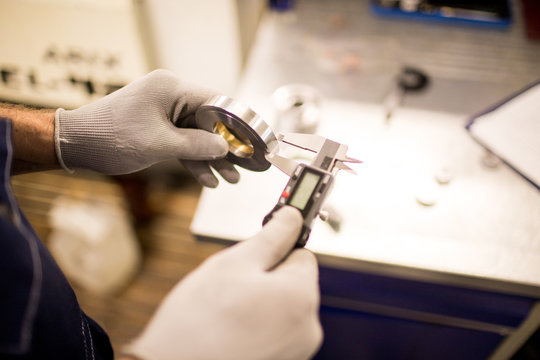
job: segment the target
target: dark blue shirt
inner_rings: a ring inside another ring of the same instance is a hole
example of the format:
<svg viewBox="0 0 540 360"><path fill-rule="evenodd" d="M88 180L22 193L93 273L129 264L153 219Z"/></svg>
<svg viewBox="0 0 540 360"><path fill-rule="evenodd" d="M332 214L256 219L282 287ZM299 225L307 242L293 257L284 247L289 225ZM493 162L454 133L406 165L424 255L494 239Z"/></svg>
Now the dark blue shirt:
<svg viewBox="0 0 540 360"><path fill-rule="evenodd" d="M108 336L101 328L81 310L73 290L53 258L31 227L18 206L11 189L10 177L13 154L12 135L12 122L8 119L0 118L0 300L0 359L68 359L72 360L85 359L92 360L113 359L113 353Z"/></svg>

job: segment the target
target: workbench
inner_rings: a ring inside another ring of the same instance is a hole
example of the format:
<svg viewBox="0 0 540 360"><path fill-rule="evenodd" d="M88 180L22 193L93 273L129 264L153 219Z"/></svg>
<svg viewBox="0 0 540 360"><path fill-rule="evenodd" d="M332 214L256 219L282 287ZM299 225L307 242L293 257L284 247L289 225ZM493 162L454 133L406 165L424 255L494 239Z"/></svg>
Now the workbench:
<svg viewBox="0 0 540 360"><path fill-rule="evenodd" d="M278 87L296 82L316 88L323 96L318 134L349 145L349 155L365 162L354 167L358 176L340 172L328 204L341 218L339 231L317 220L307 246L319 259L322 303L320 315L326 337L316 359L397 359L460 359L509 358L530 338L540 323L540 192L503 162L488 163L486 151L465 131L465 124L473 116L540 77L540 45L524 38L518 2L514 4L514 23L507 31L376 18L370 13L367 1L298 1L293 11L266 13L235 97L249 105L272 125L276 120L271 95ZM221 184L218 189L204 189L190 229L199 240L242 241L260 230L262 219L275 204L288 178L273 168L263 173L241 172L242 178L238 185ZM430 85L423 93L407 95L388 123L384 121L383 100L401 66L414 65L430 75ZM441 171L451 174L449 181L435 181Z"/></svg>

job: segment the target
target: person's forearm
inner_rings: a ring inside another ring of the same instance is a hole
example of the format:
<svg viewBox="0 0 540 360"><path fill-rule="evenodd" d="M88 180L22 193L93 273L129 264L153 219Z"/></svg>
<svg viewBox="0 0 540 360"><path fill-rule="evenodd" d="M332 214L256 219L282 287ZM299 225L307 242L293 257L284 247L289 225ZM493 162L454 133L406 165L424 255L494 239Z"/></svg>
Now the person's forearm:
<svg viewBox="0 0 540 360"><path fill-rule="evenodd" d="M16 105L0 103L0 117L11 118L13 125L13 135L14 157L12 170L13 174L19 174L27 172L53 169L60 168L56 155L54 141L54 133L55 111L52 109L38 109L30 108L20 105Z"/></svg>

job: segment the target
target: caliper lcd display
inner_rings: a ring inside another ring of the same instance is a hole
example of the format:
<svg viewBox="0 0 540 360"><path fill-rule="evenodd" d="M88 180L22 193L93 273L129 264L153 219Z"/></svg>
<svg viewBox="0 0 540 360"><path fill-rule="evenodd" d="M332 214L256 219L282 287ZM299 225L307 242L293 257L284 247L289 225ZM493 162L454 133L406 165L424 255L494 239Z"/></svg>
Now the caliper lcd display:
<svg viewBox="0 0 540 360"><path fill-rule="evenodd" d="M317 185L320 178L320 174L319 174L304 170L304 172L300 180L300 182L296 187L291 199L290 198L289 204L303 211Z"/></svg>

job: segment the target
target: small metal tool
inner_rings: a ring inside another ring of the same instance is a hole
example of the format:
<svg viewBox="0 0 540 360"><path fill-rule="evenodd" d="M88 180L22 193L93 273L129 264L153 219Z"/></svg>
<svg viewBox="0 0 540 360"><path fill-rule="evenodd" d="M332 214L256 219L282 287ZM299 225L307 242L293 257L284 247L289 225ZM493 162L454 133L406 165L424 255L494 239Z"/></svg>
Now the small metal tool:
<svg viewBox="0 0 540 360"><path fill-rule="evenodd" d="M229 152L226 158L233 163L251 170L260 171L266 170L270 165L274 165L290 177L290 178L276 205L272 210L263 220L263 225L272 218L272 214L283 206L288 205L295 207L301 212L304 220L301 232L296 243L296 247L304 247L310 235L312 222L318 214L324 221L326 215L321 208L332 187L335 176L341 169L356 174L345 162L360 163L360 161L347 156L347 146L317 135L296 133L274 135L269 126L252 110L243 104L225 96L215 96L200 107L196 114L196 123L199 128L221 135L229 144ZM316 154L311 164L304 164L279 155L279 143L288 144L312 152Z"/></svg>
<svg viewBox="0 0 540 360"><path fill-rule="evenodd" d="M316 89L310 86L302 84L290 84L279 87L272 95L272 102L276 111L276 120L273 125L275 131L282 132L290 132L315 133L317 127L321 118L321 95Z"/></svg>
<svg viewBox="0 0 540 360"><path fill-rule="evenodd" d="M318 216L325 221L327 213L322 209L324 202L331 190L335 177L340 169L356 174L345 162L358 163L362 161L346 156L348 146L338 143L318 135L293 133L293 134L278 135L278 141L309 151L317 154L311 164L303 164L287 158L282 157L275 153L267 154L267 160L290 177L277 203L270 213L263 219L263 225L272 218L272 214L283 206L288 205L295 207L303 214L303 225L295 247L304 247L309 237L313 220Z"/></svg>
<svg viewBox="0 0 540 360"><path fill-rule="evenodd" d="M395 109L401 105L404 96L407 91L418 91L424 88L428 85L429 79L426 74L416 68L408 67L404 67L399 74L391 90L384 101L385 115L385 122L388 123Z"/></svg>

